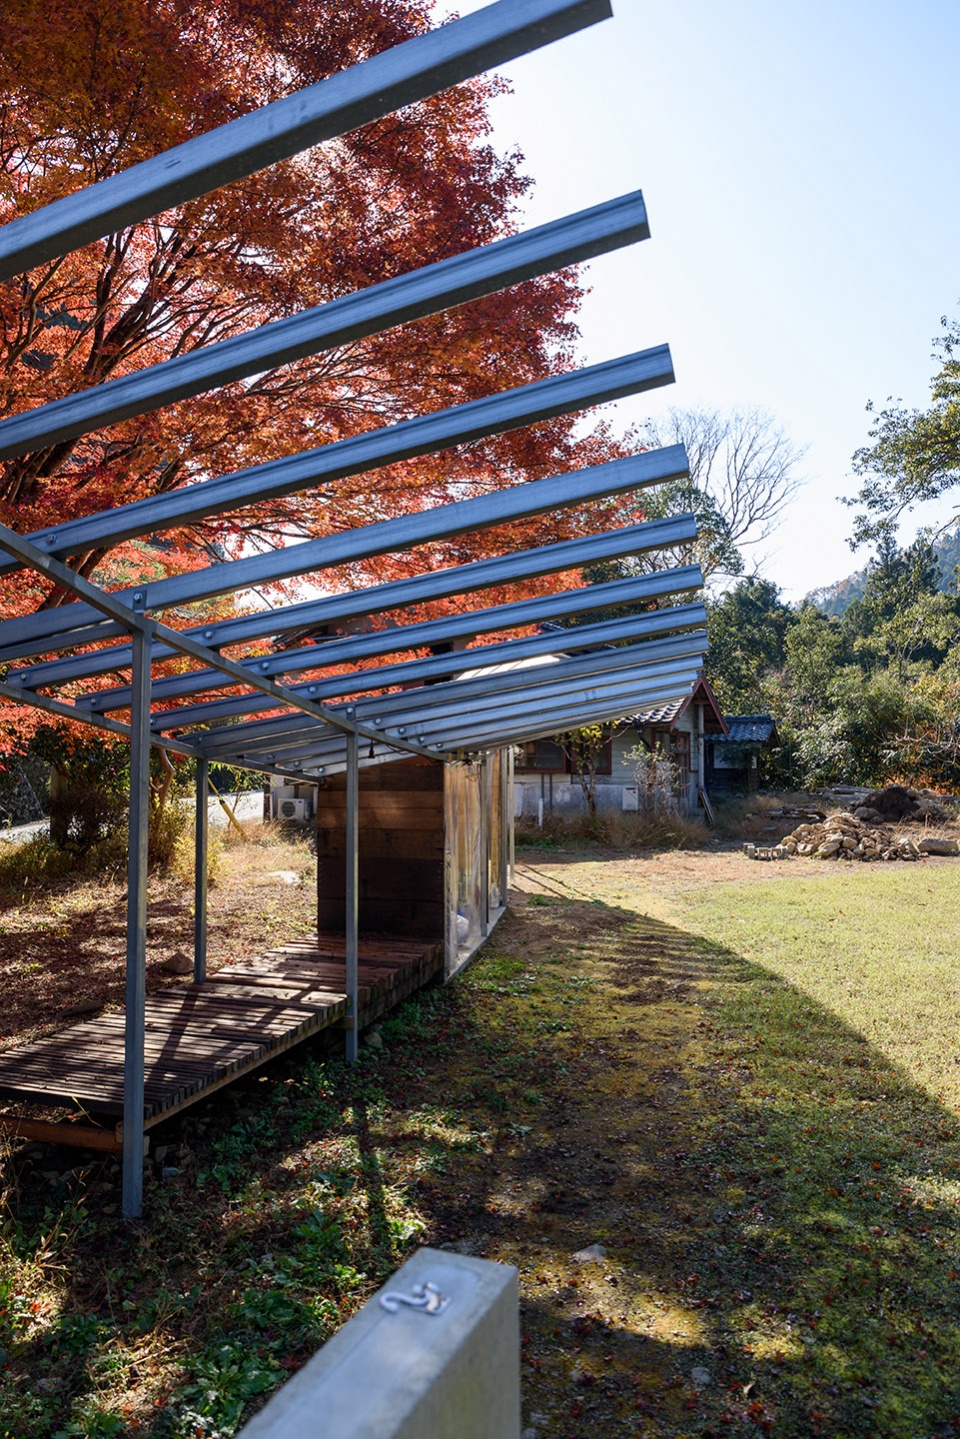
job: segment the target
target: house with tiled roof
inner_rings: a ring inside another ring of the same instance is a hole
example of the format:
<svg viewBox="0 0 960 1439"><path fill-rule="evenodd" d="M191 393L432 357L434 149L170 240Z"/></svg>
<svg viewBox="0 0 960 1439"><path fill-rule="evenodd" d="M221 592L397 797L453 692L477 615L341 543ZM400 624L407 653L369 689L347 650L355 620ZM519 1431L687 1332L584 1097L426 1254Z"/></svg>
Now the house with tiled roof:
<svg viewBox="0 0 960 1439"><path fill-rule="evenodd" d="M637 782L635 750L660 760L668 767L673 797L682 813L695 814L702 809L701 791L710 790L707 778L707 743L726 734L725 721L709 683L701 675L684 698L628 716L609 728L597 768L597 808L606 811L634 811L644 806L644 786ZM518 816L536 819L540 814L557 813L572 815L586 811L586 802L574 766L559 737L531 741L519 748L515 765L515 808Z"/></svg>

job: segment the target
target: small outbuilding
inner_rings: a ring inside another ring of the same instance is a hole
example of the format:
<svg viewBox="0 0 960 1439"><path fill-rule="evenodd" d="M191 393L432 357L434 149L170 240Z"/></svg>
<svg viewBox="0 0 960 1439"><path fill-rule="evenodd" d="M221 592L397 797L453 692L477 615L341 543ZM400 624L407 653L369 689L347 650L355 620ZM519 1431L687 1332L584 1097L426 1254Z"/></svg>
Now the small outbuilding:
<svg viewBox="0 0 960 1439"><path fill-rule="evenodd" d="M711 738L706 748L706 779L709 790L719 792L754 792L759 788L760 760L762 755L779 747L780 741L775 722L771 714L725 715L725 733Z"/></svg>
<svg viewBox="0 0 960 1439"><path fill-rule="evenodd" d="M508 754L494 751L469 761L435 761L418 757L358 770L358 865L359 931L361 936L401 935L443 947L445 972L448 977L464 963L493 928L504 909L512 835L512 807L506 802L511 768ZM320 781L316 789L318 878L318 931L344 933L346 918L346 774L340 773Z"/></svg>

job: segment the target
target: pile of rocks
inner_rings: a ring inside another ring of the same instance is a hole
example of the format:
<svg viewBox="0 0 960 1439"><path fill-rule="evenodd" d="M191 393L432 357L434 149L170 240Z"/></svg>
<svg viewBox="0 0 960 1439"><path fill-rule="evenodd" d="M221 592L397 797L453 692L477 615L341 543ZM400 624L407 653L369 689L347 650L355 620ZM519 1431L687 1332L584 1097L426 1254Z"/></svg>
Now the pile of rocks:
<svg viewBox="0 0 960 1439"><path fill-rule="evenodd" d="M782 839L780 846L786 854L822 859L872 861L917 860L926 854L958 854L958 840L927 837L919 839L895 833L888 825L871 822L855 813L841 811L830 815L820 822L800 824Z"/></svg>

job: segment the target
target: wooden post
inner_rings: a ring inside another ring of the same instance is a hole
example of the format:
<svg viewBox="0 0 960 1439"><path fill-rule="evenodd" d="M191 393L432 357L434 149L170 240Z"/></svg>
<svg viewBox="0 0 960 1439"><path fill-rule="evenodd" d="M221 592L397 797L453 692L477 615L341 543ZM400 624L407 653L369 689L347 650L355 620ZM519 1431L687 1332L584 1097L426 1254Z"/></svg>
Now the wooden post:
<svg viewBox="0 0 960 1439"><path fill-rule="evenodd" d="M194 983L204 983L206 976L208 859L209 818L208 813L208 760L198 758L196 766L195 862L194 970Z"/></svg>
<svg viewBox="0 0 960 1439"><path fill-rule="evenodd" d="M139 1218L142 1209L144 1141L144 1066L146 929L148 850L151 667L150 662L150 639L140 630L132 635L132 678L126 958L126 985L123 1115L122 1211L125 1218Z"/></svg>
<svg viewBox="0 0 960 1439"><path fill-rule="evenodd" d="M346 1059L349 1064L356 1063L358 1056L358 1033L359 1019L358 996L358 933L359 911L358 886L358 818L359 796L358 769L358 737L356 731L347 733L346 811L345 958L345 976L347 999Z"/></svg>

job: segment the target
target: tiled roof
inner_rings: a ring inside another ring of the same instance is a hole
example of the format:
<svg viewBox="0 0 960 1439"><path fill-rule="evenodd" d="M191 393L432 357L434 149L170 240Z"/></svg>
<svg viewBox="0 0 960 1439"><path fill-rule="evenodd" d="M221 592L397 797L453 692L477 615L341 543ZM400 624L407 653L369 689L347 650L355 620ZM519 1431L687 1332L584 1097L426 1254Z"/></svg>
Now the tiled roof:
<svg viewBox="0 0 960 1439"><path fill-rule="evenodd" d="M727 740L717 737L716 742L768 744L776 731L775 721L769 713L756 715L724 716L728 731Z"/></svg>
<svg viewBox="0 0 960 1439"><path fill-rule="evenodd" d="M634 718L635 724L639 726L670 724L676 719L686 700L682 699L669 704L649 709L637 714Z"/></svg>

